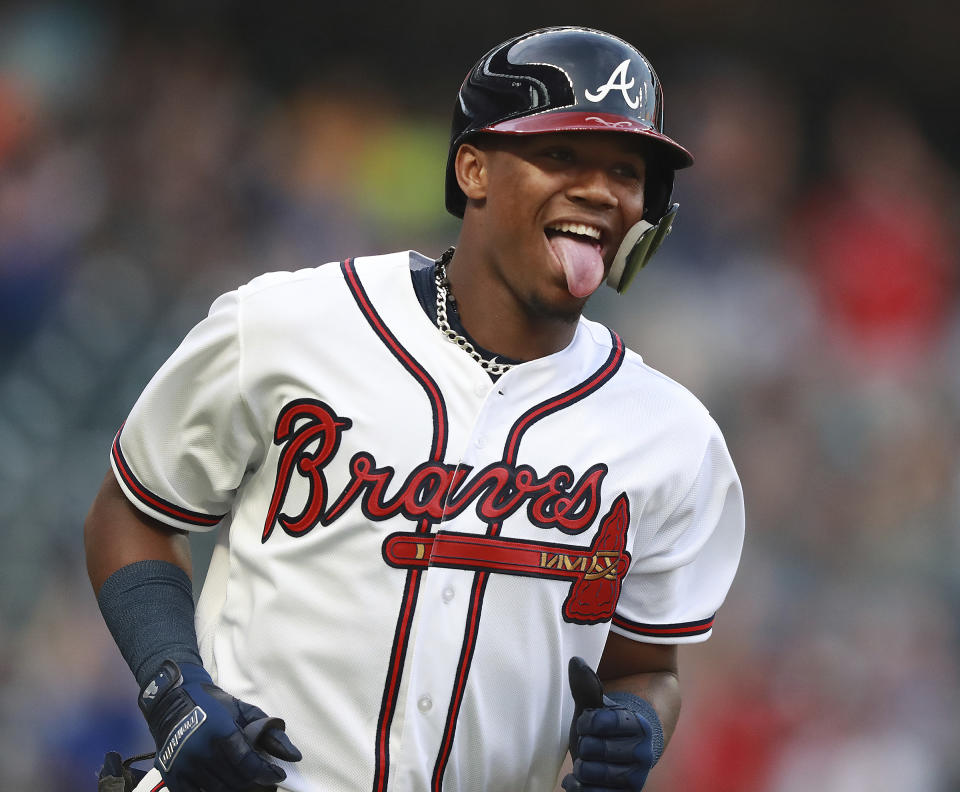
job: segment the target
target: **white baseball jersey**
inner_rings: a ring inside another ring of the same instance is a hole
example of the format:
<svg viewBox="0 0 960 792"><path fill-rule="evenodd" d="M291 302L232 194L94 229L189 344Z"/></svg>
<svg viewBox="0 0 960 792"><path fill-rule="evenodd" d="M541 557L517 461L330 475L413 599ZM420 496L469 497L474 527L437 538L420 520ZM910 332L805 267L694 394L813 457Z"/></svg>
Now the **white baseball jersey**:
<svg viewBox="0 0 960 792"><path fill-rule="evenodd" d="M504 792L553 789L565 749L573 705L566 679L568 658L578 654L595 668L610 630L640 641L681 644L706 639L737 567L744 533L741 487L719 429L702 405L685 389L647 366L604 326L581 318L572 341L563 351L515 366L494 383L473 359L445 339L422 310L411 283L410 267L430 265L419 253L405 252L262 276L219 299L148 385L114 442L111 464L133 505L177 529L220 531L196 615L201 654L214 679L230 693L286 720L292 741L303 751L302 763L285 764L290 792L469 790Z"/></svg>

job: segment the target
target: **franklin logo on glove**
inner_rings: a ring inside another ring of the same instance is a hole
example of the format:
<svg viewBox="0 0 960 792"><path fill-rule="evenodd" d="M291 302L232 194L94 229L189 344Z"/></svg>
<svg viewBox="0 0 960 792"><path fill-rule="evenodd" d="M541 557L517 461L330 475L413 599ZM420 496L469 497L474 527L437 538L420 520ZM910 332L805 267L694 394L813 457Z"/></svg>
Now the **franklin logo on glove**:
<svg viewBox="0 0 960 792"><path fill-rule="evenodd" d="M193 711L178 724L158 753L157 760L165 771L169 772L173 761L183 744L197 729L206 719L206 713L196 706Z"/></svg>

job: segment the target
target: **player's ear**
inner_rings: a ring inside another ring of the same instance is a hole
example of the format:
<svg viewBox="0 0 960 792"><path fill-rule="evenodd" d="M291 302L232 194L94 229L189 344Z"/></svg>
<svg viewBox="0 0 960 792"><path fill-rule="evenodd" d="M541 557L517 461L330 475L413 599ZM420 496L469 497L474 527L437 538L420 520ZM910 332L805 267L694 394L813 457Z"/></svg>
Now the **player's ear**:
<svg viewBox="0 0 960 792"><path fill-rule="evenodd" d="M455 172L459 186L468 200L480 201L486 197L488 171L487 154L483 149L469 143L463 143L458 149L455 159Z"/></svg>

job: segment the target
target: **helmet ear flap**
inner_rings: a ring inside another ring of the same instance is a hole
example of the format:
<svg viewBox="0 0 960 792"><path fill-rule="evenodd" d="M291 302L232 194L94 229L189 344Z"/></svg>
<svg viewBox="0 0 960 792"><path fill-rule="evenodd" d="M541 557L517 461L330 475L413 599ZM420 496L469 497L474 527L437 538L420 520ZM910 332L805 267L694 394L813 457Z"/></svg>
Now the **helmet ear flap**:
<svg viewBox="0 0 960 792"><path fill-rule="evenodd" d="M645 182L644 197L644 208L643 219L653 224L658 223L668 210L672 194L674 181L674 173L672 169L649 165Z"/></svg>
<svg viewBox="0 0 960 792"><path fill-rule="evenodd" d="M637 272L644 267L660 246L671 230L679 205L674 202L663 216L654 223L641 219L627 232L616 255L607 278L607 284L621 294L626 291Z"/></svg>

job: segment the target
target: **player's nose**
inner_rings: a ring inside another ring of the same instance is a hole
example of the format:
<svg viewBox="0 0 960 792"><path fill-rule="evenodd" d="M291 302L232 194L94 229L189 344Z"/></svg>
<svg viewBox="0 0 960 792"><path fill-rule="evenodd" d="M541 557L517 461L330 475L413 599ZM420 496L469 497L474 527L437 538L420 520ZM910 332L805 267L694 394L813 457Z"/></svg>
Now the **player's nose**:
<svg viewBox="0 0 960 792"><path fill-rule="evenodd" d="M566 192L568 198L575 203L583 203L602 208L612 208L618 205L619 200L610 175L605 168L597 167L580 167L572 174Z"/></svg>

